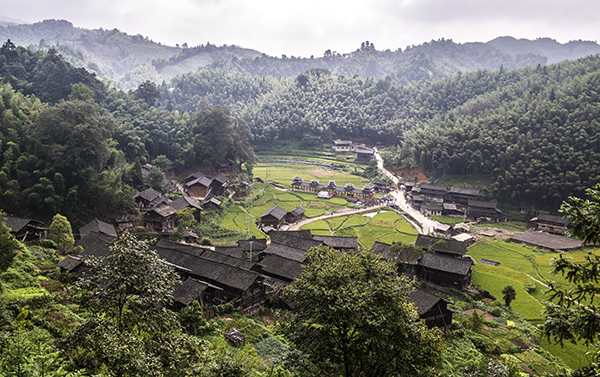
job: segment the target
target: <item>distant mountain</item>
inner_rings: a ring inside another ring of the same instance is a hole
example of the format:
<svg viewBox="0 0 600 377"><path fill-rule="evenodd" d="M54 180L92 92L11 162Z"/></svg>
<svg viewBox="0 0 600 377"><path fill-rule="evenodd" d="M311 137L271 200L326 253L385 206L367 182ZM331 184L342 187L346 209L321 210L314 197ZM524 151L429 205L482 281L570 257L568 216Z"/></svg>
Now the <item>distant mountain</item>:
<svg viewBox="0 0 600 377"><path fill-rule="evenodd" d="M34 50L46 50L54 48L76 67L83 67L96 73L98 77L121 89L132 89L147 80L159 83L170 80L176 76L195 71L201 68L225 69L252 75L280 77L294 77L313 69L326 69L337 75L372 77L379 79L388 77L400 83L415 81L429 81L456 73L482 69L496 70L502 67L507 69L551 63L600 53L600 46L595 42L577 41L561 44L551 39L543 38L534 41L504 37L498 38L486 43L478 42L459 44L443 39L392 51L378 51L372 43L364 42L357 51L341 54L330 50L319 58L272 57L254 50L230 45L217 46L210 44L190 47L186 45L172 47L155 42L141 35L131 36L116 29L111 30L97 29L92 30L74 27L70 22L63 20L47 20L31 24L10 24L4 27L0 22L0 42L9 39L17 45L28 46Z"/></svg>
<svg viewBox="0 0 600 377"><path fill-rule="evenodd" d="M575 60L579 58L600 53L600 46L594 41L571 41L565 44L562 44L553 39L547 38L539 38L533 41L525 39L517 39L508 36L497 38L486 43L496 48L504 53L514 56L529 53L544 56L548 58L548 63L551 64L566 60Z"/></svg>

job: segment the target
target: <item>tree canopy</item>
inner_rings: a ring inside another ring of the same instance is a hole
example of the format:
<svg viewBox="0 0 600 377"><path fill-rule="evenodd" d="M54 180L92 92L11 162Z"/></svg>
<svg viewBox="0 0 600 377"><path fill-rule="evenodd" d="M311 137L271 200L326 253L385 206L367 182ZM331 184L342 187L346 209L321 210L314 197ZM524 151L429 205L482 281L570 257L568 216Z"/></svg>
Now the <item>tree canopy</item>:
<svg viewBox="0 0 600 377"><path fill-rule="evenodd" d="M394 265L369 252L343 254L331 248L321 246L310 250L306 254L308 263L300 276L285 289L283 298L294 305L294 313L281 319L281 330L296 347L303 352L319 371L319 374L334 376L411 376L426 375L439 361L441 348L438 330L428 330L409 300L409 294L413 288L408 278L398 276Z"/></svg>

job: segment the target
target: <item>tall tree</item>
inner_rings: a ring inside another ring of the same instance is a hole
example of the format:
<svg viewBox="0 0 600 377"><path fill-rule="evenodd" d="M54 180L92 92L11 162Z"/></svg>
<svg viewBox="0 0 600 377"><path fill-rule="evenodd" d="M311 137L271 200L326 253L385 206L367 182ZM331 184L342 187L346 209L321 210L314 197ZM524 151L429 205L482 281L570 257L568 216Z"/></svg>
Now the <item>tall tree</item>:
<svg viewBox="0 0 600 377"><path fill-rule="evenodd" d="M120 331L137 327L143 325L145 331L157 331L172 322L172 318L165 309L172 303L174 286L179 282L178 276L171 267L160 260L156 252L150 249L148 243L137 239L134 235L126 232L109 246L110 255L102 258L92 257L85 262L92 267L77 284L80 290L82 302L87 306L94 309L96 313L104 315L112 320Z"/></svg>
<svg viewBox="0 0 600 377"><path fill-rule="evenodd" d="M72 231L71 225L66 217L59 214L56 214L53 218L52 222L49 228L48 239L52 240L58 245L62 247L68 247L73 246L74 242L74 237Z"/></svg>
<svg viewBox="0 0 600 377"><path fill-rule="evenodd" d="M553 273L562 274L574 288L566 289L551 285L551 296L549 301L546 305L543 329L543 334L549 339L562 344L566 341L575 343L581 341L589 344L600 341L600 308L594 303L594 299L600 292L600 257L592 254L586 256L585 262L577 263L560 256L552 260ZM573 226L569 233L585 242L598 245L600 240L598 224L600 223L600 183L592 188L585 190L590 198L585 200L575 197L570 197L568 202L564 202L560 209L570 220ZM596 353L596 363L583 369L600 373L600 353ZM585 306L579 303L583 301L590 302Z"/></svg>
<svg viewBox="0 0 600 377"><path fill-rule="evenodd" d="M333 249L322 246L308 250L306 255L308 263L299 277L284 290L284 300L294 303L295 311L280 320L281 331L320 370L319 375L338 376L414 376L425 375L435 368L440 359L441 348L439 330L428 330L409 300L409 293L413 290L409 278L398 276L394 265L369 252L343 254Z"/></svg>

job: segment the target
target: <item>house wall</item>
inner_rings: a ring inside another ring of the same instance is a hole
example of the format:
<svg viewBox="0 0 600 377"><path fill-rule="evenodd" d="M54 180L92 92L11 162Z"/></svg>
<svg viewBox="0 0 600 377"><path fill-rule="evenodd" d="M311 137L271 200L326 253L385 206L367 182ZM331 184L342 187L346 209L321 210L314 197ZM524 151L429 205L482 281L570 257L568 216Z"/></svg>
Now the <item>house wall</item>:
<svg viewBox="0 0 600 377"><path fill-rule="evenodd" d="M466 290L470 282L470 274L465 276L454 274L428 268L422 267L418 275L422 280L438 285L450 287L461 290Z"/></svg>
<svg viewBox="0 0 600 377"><path fill-rule="evenodd" d="M278 229L283 225L284 219L279 220L273 216L272 215L268 215L262 218L261 219L261 225L266 226L270 226L276 229Z"/></svg>

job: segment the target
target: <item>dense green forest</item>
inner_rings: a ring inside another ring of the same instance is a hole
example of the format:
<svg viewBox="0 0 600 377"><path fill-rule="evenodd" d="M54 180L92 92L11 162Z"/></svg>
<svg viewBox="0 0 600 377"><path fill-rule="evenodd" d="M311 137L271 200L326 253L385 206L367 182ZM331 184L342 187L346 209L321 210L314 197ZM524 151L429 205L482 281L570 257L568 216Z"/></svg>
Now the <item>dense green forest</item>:
<svg viewBox="0 0 600 377"><path fill-rule="evenodd" d="M322 68L313 68L295 76L278 78L245 73L227 64L199 70L159 84L147 81L128 93L108 86L83 69L72 66L55 50L44 52L18 47L8 40L0 49L0 75L3 81L0 109L2 113L0 187L6 212L38 212L47 217L58 211L82 219L100 215L97 203L110 203L101 210L111 214L129 211L131 193L143 186L133 164L151 162L160 157L168 159L179 173L202 167L214 167L228 159L236 160L239 168L251 168L255 159L253 148L264 150L273 146L300 145L311 136L321 136L324 148L335 138L350 139L388 148L383 154L388 164L398 168L419 167L433 178L448 175L490 175L495 182L485 193L492 199L553 208L570 195L583 195L584 189L600 181L598 162L600 143L597 139L599 55L556 64L514 69L475 70L428 82L418 80L403 84L390 76L379 79L359 75L343 76ZM375 52L367 41L356 54L365 56ZM453 42L435 42L440 47Z"/></svg>
<svg viewBox="0 0 600 377"><path fill-rule="evenodd" d="M160 158L173 162L177 171L190 171L201 166L209 169L231 159L249 169L256 159L249 143L252 136L248 127L242 119L231 117L227 109L222 107L205 107L193 113L172 112L155 106L146 94L154 89L156 95L160 96L154 84L142 85L136 91L127 93L106 87L91 74L82 69L73 67L53 50L46 54L15 46L8 40L0 49L0 75L4 79L0 90L0 110L2 117L0 128L0 194L2 198L2 209L11 214L35 216L46 220L58 212L66 215L75 223L99 217L130 213L134 207L132 196L147 185L141 177L140 165Z"/></svg>

